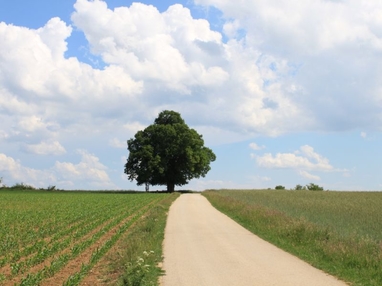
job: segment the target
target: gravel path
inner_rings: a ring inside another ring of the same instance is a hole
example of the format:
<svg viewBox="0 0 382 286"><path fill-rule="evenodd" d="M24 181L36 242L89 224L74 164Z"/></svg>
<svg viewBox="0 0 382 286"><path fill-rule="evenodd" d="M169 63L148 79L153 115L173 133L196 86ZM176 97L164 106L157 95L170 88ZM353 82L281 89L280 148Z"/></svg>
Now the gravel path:
<svg viewBox="0 0 382 286"><path fill-rule="evenodd" d="M213 208L206 198L199 194L183 194L171 206L166 227L164 245L164 257L163 268L166 273L160 280L162 286L196 286L253 285L266 286L270 285L291 286L342 286L346 284L332 277L257 237L220 212Z"/></svg>

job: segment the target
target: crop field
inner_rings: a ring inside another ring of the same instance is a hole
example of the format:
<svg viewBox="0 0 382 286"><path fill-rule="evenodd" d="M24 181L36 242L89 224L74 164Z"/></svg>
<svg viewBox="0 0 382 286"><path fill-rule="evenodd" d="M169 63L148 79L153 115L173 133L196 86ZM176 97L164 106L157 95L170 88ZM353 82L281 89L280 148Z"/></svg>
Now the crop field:
<svg viewBox="0 0 382 286"><path fill-rule="evenodd" d="M150 210L170 196L169 194L140 194L73 192L61 192L0 190L0 285L78 285L88 274L96 264L120 238L130 231L137 221L146 216Z"/></svg>
<svg viewBox="0 0 382 286"><path fill-rule="evenodd" d="M210 190L203 193L214 206L260 237L301 258L314 266L342 279L352 285L382 285L382 192L340 192L268 190Z"/></svg>

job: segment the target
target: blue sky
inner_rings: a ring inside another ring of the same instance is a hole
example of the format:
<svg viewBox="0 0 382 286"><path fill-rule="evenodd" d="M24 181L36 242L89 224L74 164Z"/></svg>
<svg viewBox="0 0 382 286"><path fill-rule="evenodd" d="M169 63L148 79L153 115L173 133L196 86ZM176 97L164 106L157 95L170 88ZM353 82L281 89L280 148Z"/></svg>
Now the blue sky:
<svg viewBox="0 0 382 286"><path fill-rule="evenodd" d="M129 181L123 173L123 166L128 154L126 143L137 132L153 122L161 110L170 109L180 112L187 124L203 135L206 145L215 152L218 158L205 178L192 180L185 188L197 190L212 188L270 188L281 185L291 188L313 182L331 190L382 190L382 150L382 70L378 64L382 59L382 3L370 0L366 6L358 1L300 0L260 1L244 0L239 3L227 0L150 1L135 2L119 0L96 1L80 0L0 1L0 147L0 176L7 185L21 182L39 187L53 185L65 189L145 189Z"/></svg>

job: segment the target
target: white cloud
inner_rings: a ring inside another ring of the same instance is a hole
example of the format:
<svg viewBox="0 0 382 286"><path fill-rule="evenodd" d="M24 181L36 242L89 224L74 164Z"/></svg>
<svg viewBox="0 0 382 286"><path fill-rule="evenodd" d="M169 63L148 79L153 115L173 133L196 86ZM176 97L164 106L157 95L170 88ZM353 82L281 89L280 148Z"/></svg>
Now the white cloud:
<svg viewBox="0 0 382 286"><path fill-rule="evenodd" d="M308 180L317 181L321 180L321 177L316 174L312 174L312 172L318 173L326 172L341 172L343 176L347 176L350 172L346 169L340 169L333 167L330 163L328 158L326 158L315 151L314 148L308 145L300 146L300 149L292 153L278 153L274 155L270 153L266 153L262 155L251 154L251 158L255 160L257 164L260 168L271 169L286 169L293 170L300 176Z"/></svg>
<svg viewBox="0 0 382 286"><path fill-rule="evenodd" d="M72 15L72 19L76 26L86 33L93 51L101 56L105 62L123 67L127 72L135 77L159 81L170 89L183 93L190 93L189 85L215 85L225 81L228 75L220 66L207 66L198 59L193 59L195 55L205 56L206 50L198 47L197 42L213 45L221 45L221 34L210 30L208 21L202 20L196 20L192 18L189 10L178 4L171 6L164 13L160 13L155 7L139 3L134 3L129 7L120 7L113 11L108 9L105 2L99 1L91 2L84 0L78 0L75 6L76 12Z"/></svg>
<svg viewBox="0 0 382 286"><path fill-rule="evenodd" d="M38 130L45 129L46 129L47 125L42 121L42 119L36 116L32 116L30 117L21 119L19 123L19 126L21 130L28 132L34 132Z"/></svg>
<svg viewBox="0 0 382 286"><path fill-rule="evenodd" d="M4 172L5 171L16 171L20 167L19 163L14 160L13 158L9 157L8 157L4 154L0 153L0 171Z"/></svg>
<svg viewBox="0 0 382 286"><path fill-rule="evenodd" d="M103 183L107 185L111 183L108 175L106 171L107 167L101 163L97 157L93 155L84 150L79 150L78 152L81 156L81 161L77 164L66 162L56 162L54 167L55 171L59 173L62 178L72 181L89 180L95 183Z"/></svg>
<svg viewBox="0 0 382 286"><path fill-rule="evenodd" d="M265 168L270 168L301 169L305 169L319 171L334 171L334 169L329 162L329 160L315 152L311 146L305 145L300 148L300 150L293 153L277 153L274 157L271 153L267 153L261 156L253 156L259 166ZM299 156L298 154L302 154L304 156Z"/></svg>
<svg viewBox="0 0 382 286"><path fill-rule="evenodd" d="M333 84L348 84L348 74L342 73L343 69L334 69L345 81L329 81L319 68L324 67L325 61L302 53L300 62L289 51L306 51L305 47L296 50L290 41L283 42L284 55L272 49L282 36L276 33L281 21L293 21L283 28L293 35L295 26L308 19L303 13L301 18L295 16L308 9L308 5L296 5L297 12L288 8L283 13L277 5L262 1L245 5L221 1L201 1L197 3L215 5L229 17L224 27L225 34L232 37L226 43L220 33L212 30L208 21L201 19L194 19L188 9L180 5L174 5L161 14L154 6L138 3L110 10L104 1L77 0L72 18L74 26L84 32L93 53L107 64L103 70L95 69L73 57L65 58L64 54L67 48L67 39L71 36L72 27L58 18L53 18L44 26L36 30L0 23L0 39L3 44L0 48L0 103L7 114L0 115L2 122L12 117L10 126L18 126L13 132L37 132L37 127L49 130L33 141L51 140L50 122L64 135L84 134L82 129L95 130L99 134L108 130L111 124L122 126L142 125L164 109L174 109L186 115L194 124L216 132L211 137L220 135L223 128L226 134L220 140L231 142L230 133L236 133L241 138L248 138L258 134L274 136L291 131L332 128L327 121L345 118L347 123L353 117L337 111L336 106L346 110L367 106L363 92L361 105L333 98L331 94L339 95ZM280 21L268 21L264 15L281 16ZM268 26L273 27L269 36L260 32ZM318 89L313 89L315 82L326 82ZM352 92L354 99L359 99L353 88L346 89ZM329 57L330 67L339 68ZM352 57L345 60L358 65ZM368 121L365 116L355 124ZM18 123L27 119L30 125ZM328 99L335 106L327 106ZM317 29L314 34L319 36L321 32ZM316 111L321 105L323 113ZM3 132L12 133L9 127ZM366 23L376 21L376 16ZM282 2L279 7L284 7L286 2ZM373 110L378 105L370 105ZM260 17L251 17L252 13ZM238 32L241 38L235 38ZM319 18L320 23L327 23ZM258 42L256 37L263 37ZM345 8L344 17L348 15ZM354 76L360 71L358 67Z"/></svg>
<svg viewBox="0 0 382 286"><path fill-rule="evenodd" d="M222 140L230 142L230 131L245 139L257 134L275 136L292 131L321 130L343 130L360 127L380 129L382 119L379 115L381 104L379 72L374 63L378 61L378 54L382 24L378 15L382 5L375 2L363 5L356 1L340 2L314 1L308 5L294 0L292 5L287 1L249 1L197 0L196 4L213 5L222 10L226 18L223 24L225 36L229 37L229 41L223 41L222 33L212 30L207 20L193 18L189 10L178 4L161 13L153 6L138 3L110 10L104 1L77 0L72 18L73 25L84 33L95 56L99 56L107 65L103 70L95 69L73 57L65 58L67 43L73 28L58 18L53 18L37 30L0 23L0 40L3 44L0 49L0 104L4 112L0 116L2 122L11 121L4 133L37 132L38 128L49 130L33 141L51 140L51 122L64 135L83 134L82 129L95 130L99 134L109 129L111 123L117 126L142 124L165 108L178 110L197 125L218 132L210 137L221 134L221 128L227 131ZM22 122L28 118L28 125Z"/></svg>
<svg viewBox="0 0 382 286"><path fill-rule="evenodd" d="M299 171L299 173L298 171L299 175L307 179L312 180L316 180L316 181L320 180L320 177L309 173L310 172L304 171Z"/></svg>
<svg viewBox="0 0 382 286"><path fill-rule="evenodd" d="M141 130L144 130L147 126L144 125L140 123L135 121L136 122L131 122L124 125L123 124L123 128L127 130L130 133L134 135L137 132Z"/></svg>
<svg viewBox="0 0 382 286"><path fill-rule="evenodd" d="M239 30L241 26L239 21L236 19L232 21L228 21L224 24L223 29L224 34L230 38L236 38L238 31Z"/></svg>
<svg viewBox="0 0 382 286"><path fill-rule="evenodd" d="M53 167L46 169L36 169L24 166L18 161L13 158L1 153L0 154L0 171L4 180L7 185L9 181L13 181L13 183L21 183L21 182L38 187L46 187L49 185L55 185L59 188L65 188L88 189L98 188L117 189L118 187L112 183L107 172L108 168L100 162L98 158L84 150L79 150L78 152L81 156L81 160L77 165L69 162L61 162L57 161Z"/></svg>
<svg viewBox="0 0 382 286"><path fill-rule="evenodd" d="M15 159L4 154L0 153L0 171L4 180L4 183L7 184L10 180L16 183L24 183L38 187L46 187L51 182L55 182L56 180L55 175L49 170L40 170L27 167L23 166L20 162L15 160Z"/></svg>
<svg viewBox="0 0 382 286"><path fill-rule="evenodd" d="M183 111L192 110L192 116L199 125L205 125L206 121L210 126L227 129L240 133L263 133L275 135L285 132L285 129L292 129L306 121L295 120L296 116L300 116L301 111L280 90L281 86L274 84L267 86L268 91L264 90L264 82L263 75L269 78L278 78L266 63L269 58L237 41L223 42L221 34L212 30L206 20L192 18L190 11L181 5L171 5L167 11L161 13L154 7L135 2L129 7L123 7L112 10L108 9L104 2L80 0L75 5L76 11L72 17L74 24L86 34L93 51L101 56L106 63L120 66L133 78L144 82L145 88L141 98L147 105L138 106L142 116L150 107L157 111L158 107ZM266 108L264 102L275 102L273 109Z"/></svg>
<svg viewBox="0 0 382 286"><path fill-rule="evenodd" d="M291 52L290 48L295 47L299 53L315 53L320 50L329 49L350 42L370 40L376 47L380 47L380 40L378 36L382 24L379 17L382 6L380 2L371 2L366 5L355 0L349 1L325 1L315 0L308 2L301 2L297 0L265 1L267 0L257 1L245 0L237 3L227 0L195 0L196 4L216 7L222 11L227 19L239 20L243 27L247 28L253 37L256 31L257 44L267 45L285 40L283 47L279 46L275 49Z"/></svg>
<svg viewBox="0 0 382 286"><path fill-rule="evenodd" d="M77 0L71 24L54 17L37 30L0 22L0 82L0 138L3 151L26 148L35 153L63 154L65 149L58 142L66 141L67 154L90 143L99 147L113 137L109 144L122 147L122 141L131 138L137 131L145 128L164 108L179 111L189 124L203 134L207 144L222 144L246 140L256 135L273 136L291 132L364 130L361 136L381 130L382 89L380 67L374 63L380 62L382 26L381 16L382 4L377 1L327 1L315 0L305 3L298 0L261 1L195 0L196 4L214 6L223 12L221 33L206 20L193 18L190 10L178 4L161 13L153 6L138 3L112 10L108 9L104 1ZM263 166L271 168L289 168L305 171L335 171L326 158L318 154L308 145L293 153L265 154L261 157L251 154ZM76 57L67 58L68 39L72 36L73 27L84 33L93 56L103 61L101 70L79 61ZM70 178L82 181L77 172L84 172L84 162L74 163L65 158L59 163L69 185ZM15 159L15 179L23 173L32 178L45 175L56 176L54 169L40 171L24 167ZM107 170L95 168L93 176L106 183Z"/></svg>
<svg viewBox="0 0 382 286"><path fill-rule="evenodd" d="M44 141L37 144L31 144L26 146L25 149L28 153L29 152L39 155L61 155L66 153L66 151L64 147L57 141Z"/></svg>
<svg viewBox="0 0 382 286"><path fill-rule="evenodd" d="M111 147L118 148L127 148L127 144L126 141L122 141L117 138L113 138L109 140L109 144Z"/></svg>
<svg viewBox="0 0 382 286"><path fill-rule="evenodd" d="M265 148L264 144L263 146L259 146L259 145L253 142L249 144L249 147L252 149L257 151L260 150L264 149Z"/></svg>
<svg viewBox="0 0 382 286"><path fill-rule="evenodd" d="M241 30L240 44L246 47L244 53L250 49L254 50L264 58L272 59L267 61L272 70L262 74L263 83L276 87L280 96L271 100L276 103L285 102L285 98L289 99L291 104L296 110L292 116L296 120L304 120L305 124L291 126L297 130L328 130L332 131L364 128L380 130L381 123L380 110L382 106L380 72L375 63L380 61L380 51L382 47L382 23L381 19L382 3L370 0L367 4L361 1L326 1L316 0L305 2L294 0L269 1L263 0L258 1L246 0L238 2L223 0L195 0L196 5L213 6L222 11L226 22L224 31L231 41L236 41L235 31ZM274 128L271 117L266 119L268 127ZM282 125L280 131L288 131L288 127ZM283 118L277 118L277 122L283 122ZM262 63L256 60L258 67ZM278 108L286 112L286 108ZM269 95L275 94L269 91Z"/></svg>
<svg viewBox="0 0 382 286"><path fill-rule="evenodd" d="M67 43L61 40L70 36L72 32L72 28L70 26L66 26L59 18L56 17L49 20L45 26L37 30L37 35L39 35L43 43L48 47L51 52L51 56L54 58L61 58L67 49Z"/></svg>
<svg viewBox="0 0 382 286"><path fill-rule="evenodd" d="M36 30L0 23L0 41L3 43L0 48L0 105L3 111L0 117L1 121L12 120L6 131L16 134L25 132L32 133L41 132L45 129L45 137L51 136L52 129L58 130L64 126L75 126L79 123L87 124L88 129L95 129L90 125L98 118L110 117L123 114L124 108L134 101L134 97L142 91L143 85L142 81L134 81L121 67L114 65L107 66L102 70L94 69L88 65L81 63L75 58L65 59L64 54L67 48L66 38L71 35L71 28L57 18L53 18L43 27Z"/></svg>

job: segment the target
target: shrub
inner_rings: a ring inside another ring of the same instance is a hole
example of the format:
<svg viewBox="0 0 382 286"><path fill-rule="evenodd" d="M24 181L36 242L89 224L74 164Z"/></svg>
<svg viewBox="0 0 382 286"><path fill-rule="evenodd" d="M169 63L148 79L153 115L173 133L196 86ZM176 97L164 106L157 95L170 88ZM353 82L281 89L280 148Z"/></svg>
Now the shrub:
<svg viewBox="0 0 382 286"><path fill-rule="evenodd" d="M296 184L295 190L306 190L306 186L303 186L299 184L297 186Z"/></svg>
<svg viewBox="0 0 382 286"><path fill-rule="evenodd" d="M323 191L323 187L321 187L315 184L311 183L305 187L307 188L307 189L311 191Z"/></svg>
<svg viewBox="0 0 382 286"><path fill-rule="evenodd" d="M15 184L9 188L13 189L29 190L35 190L35 188L33 186L22 183L17 183Z"/></svg>
<svg viewBox="0 0 382 286"><path fill-rule="evenodd" d="M47 189L47 191L52 191L56 190L56 186L49 185Z"/></svg>
<svg viewBox="0 0 382 286"><path fill-rule="evenodd" d="M274 188L277 190L285 190L285 186L279 185Z"/></svg>

